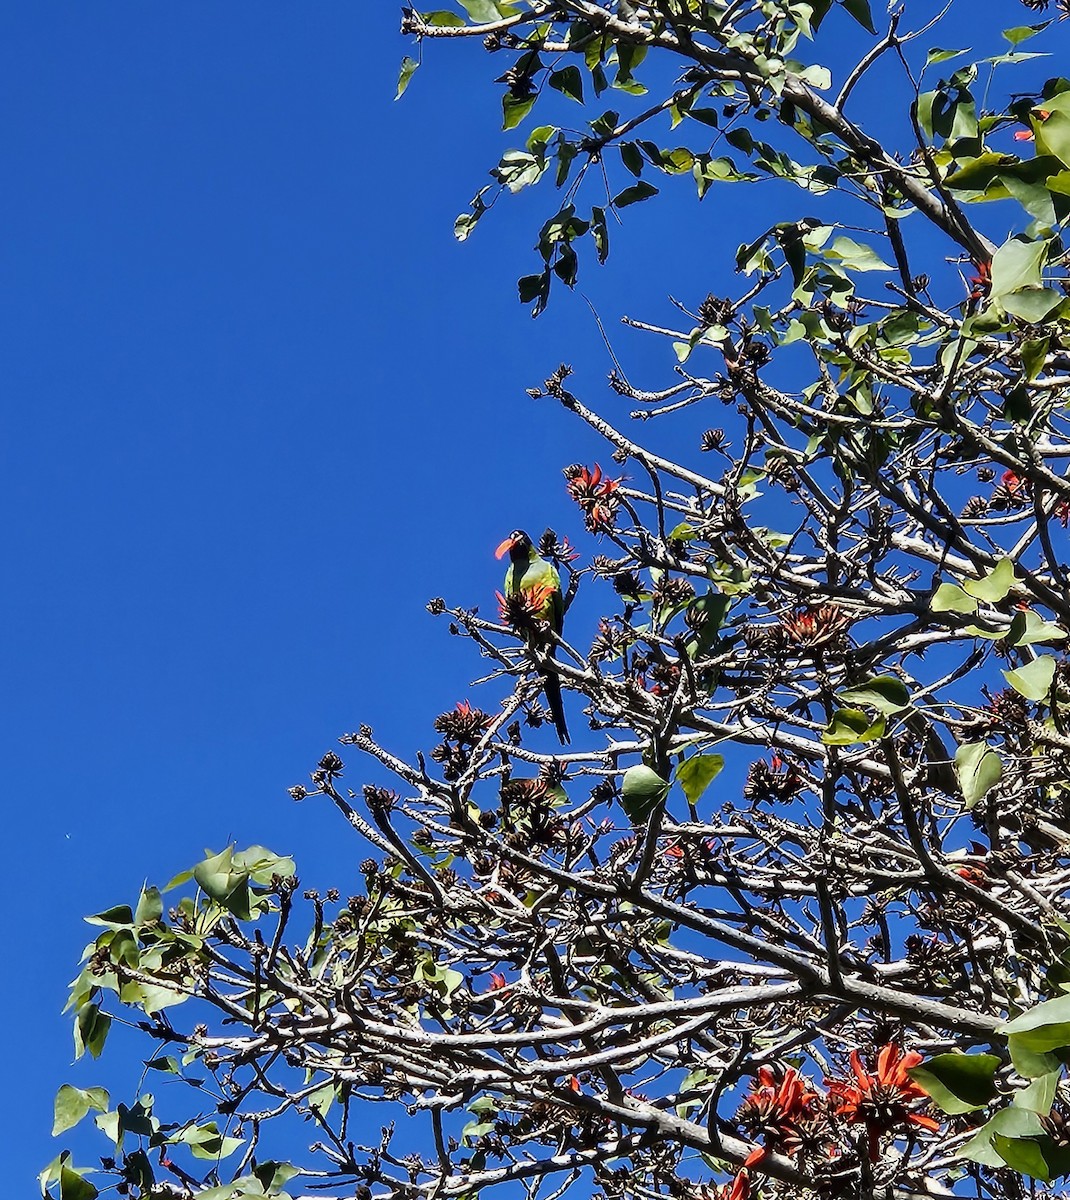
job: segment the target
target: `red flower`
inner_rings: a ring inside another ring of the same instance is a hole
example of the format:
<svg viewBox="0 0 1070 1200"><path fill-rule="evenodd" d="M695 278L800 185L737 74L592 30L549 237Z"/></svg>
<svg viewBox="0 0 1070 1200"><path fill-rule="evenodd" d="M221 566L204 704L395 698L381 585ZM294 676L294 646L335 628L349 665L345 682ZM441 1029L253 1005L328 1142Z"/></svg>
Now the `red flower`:
<svg viewBox="0 0 1070 1200"><path fill-rule="evenodd" d="M489 991L498 990L507 986L507 981L505 975L499 972L490 972L490 986Z"/></svg>
<svg viewBox="0 0 1070 1200"><path fill-rule="evenodd" d="M836 1114L851 1124L864 1124L868 1131L871 1162L879 1158L879 1139L882 1134L901 1130L908 1125L934 1132L939 1130L940 1124L935 1118L916 1111L913 1106L919 1101L928 1101L928 1095L907 1075L908 1069L922 1064L923 1056L915 1052L907 1052L893 1043L888 1043L879 1051L875 1073L866 1072L858 1050L851 1052L850 1062L855 1078L853 1082L827 1081L828 1090L837 1100Z"/></svg>
<svg viewBox="0 0 1070 1200"><path fill-rule="evenodd" d="M990 508L999 511L1011 509L1020 509L1029 505L1032 493L1030 481L1012 470L1006 470L1002 474L992 493L989 503Z"/></svg>
<svg viewBox="0 0 1070 1200"><path fill-rule="evenodd" d="M603 532L613 527L620 499L614 494L622 481L603 476L600 465L595 464L593 470L577 464L567 467L564 472L567 480L566 488L569 494L584 510L586 527L592 532Z"/></svg>
<svg viewBox="0 0 1070 1200"><path fill-rule="evenodd" d="M1015 131L1013 136L1016 141L1029 141L1034 140L1034 134L1032 129L1022 129ZM1044 121L1051 115L1049 111L1037 109L1039 120Z"/></svg>
<svg viewBox="0 0 1070 1200"><path fill-rule="evenodd" d="M501 619L510 625L522 628L529 625L534 620L547 620L551 614L555 589L551 584L541 584L533 587L523 589L520 593L506 597L501 592L496 592Z"/></svg>
<svg viewBox="0 0 1070 1200"><path fill-rule="evenodd" d="M987 890L990 886L990 882L982 869L966 866L957 869L956 873L968 883L983 890Z"/></svg>
<svg viewBox="0 0 1070 1200"><path fill-rule="evenodd" d="M1016 495L1029 489L1029 482L1020 477L1015 471L1007 469L1001 476L1001 484L1012 495Z"/></svg>
<svg viewBox="0 0 1070 1200"><path fill-rule="evenodd" d="M716 1194L718 1200L749 1200L750 1194L750 1185L748 1172L745 1168L738 1171L731 1183L723 1185Z"/></svg>
<svg viewBox="0 0 1070 1200"><path fill-rule="evenodd" d="M969 282L972 286L968 299L975 302L982 299L989 293L991 286L991 263L988 259L974 263L977 273L969 278Z"/></svg>
<svg viewBox="0 0 1070 1200"><path fill-rule="evenodd" d="M820 1138L825 1121L825 1096L811 1088L795 1068L788 1068L781 1077L778 1070L768 1066L759 1067L755 1084L743 1100L737 1115L740 1124L754 1134L761 1134L765 1146L756 1147L748 1157L745 1166L761 1161L769 1149L794 1153L816 1137Z"/></svg>
<svg viewBox="0 0 1070 1200"><path fill-rule="evenodd" d="M783 638L790 644L806 647L816 648L840 637L850 625L850 619L836 604L825 604L817 607L806 607L797 609L781 618L780 627Z"/></svg>

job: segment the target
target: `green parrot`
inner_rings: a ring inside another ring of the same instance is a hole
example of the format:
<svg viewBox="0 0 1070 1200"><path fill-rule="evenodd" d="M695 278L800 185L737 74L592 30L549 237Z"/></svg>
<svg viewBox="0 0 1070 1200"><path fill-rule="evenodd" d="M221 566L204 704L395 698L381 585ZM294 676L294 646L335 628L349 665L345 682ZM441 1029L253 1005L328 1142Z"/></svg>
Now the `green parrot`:
<svg viewBox="0 0 1070 1200"><path fill-rule="evenodd" d="M497 547L496 556L499 560L508 553L510 562L505 578L505 595L510 598L526 595L529 600L534 602L533 615L548 622L556 634L560 635L563 626L564 600L559 573L553 564L540 556L528 534L521 530L515 530ZM548 672L541 675L544 690L554 724L562 744L569 744L570 740L564 714L560 681L556 674Z"/></svg>

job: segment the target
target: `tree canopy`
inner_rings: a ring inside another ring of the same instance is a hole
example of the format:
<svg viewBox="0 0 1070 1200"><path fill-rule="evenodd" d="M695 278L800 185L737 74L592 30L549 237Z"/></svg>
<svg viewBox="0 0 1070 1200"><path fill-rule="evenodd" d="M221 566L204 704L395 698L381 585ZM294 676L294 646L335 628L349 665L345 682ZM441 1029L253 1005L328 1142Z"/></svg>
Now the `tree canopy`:
<svg viewBox="0 0 1070 1200"><path fill-rule="evenodd" d="M1003 29L986 14L975 35L987 57L939 47L940 25L900 8L878 20L864 0L460 0L459 9L402 14L414 51L402 62L399 95L424 60L474 38L501 64L501 122L518 137L454 228L464 241L504 195L532 187L552 200L518 295L537 314L609 252L610 226L675 182L693 181L706 214L724 185L780 187L785 219L763 230L715 230L719 292L676 304L672 320L627 322L665 345L664 377L650 389L613 370L605 396L581 395L562 364L531 392L559 404L606 440L602 463L561 463L577 527L535 536L533 552L557 570L504 586L496 612L483 595L432 599L427 608L473 648L481 685L436 719L434 748L408 762L363 725L324 756L294 800L331 803L363 849L362 888L302 893L295 862L261 847L222 849L170 883L89 919L99 929L71 993L78 1050L100 1055L116 1012L131 1012L145 1034L147 1072L127 1102L65 1084L56 1099L58 1133L90 1114L110 1141L103 1177L131 1197L349 1196L422 1200L503 1193L555 1200L571 1189L613 1200L944 1195L1014 1196L1070 1174L1066 1063L1070 1061L1070 694L1068 585L1070 318L1062 229L1070 212L1070 79L1048 77L1066 6L1031 2L1031 23ZM104 1184L65 1152L41 1176L47 1193L62 1200L91 1200ZM542 700L548 678L563 690L573 745L560 745ZM673 422L697 404L712 412L699 444L682 444ZM567 611L581 590L602 615L574 631ZM664 229L672 253L692 253L695 229Z"/></svg>

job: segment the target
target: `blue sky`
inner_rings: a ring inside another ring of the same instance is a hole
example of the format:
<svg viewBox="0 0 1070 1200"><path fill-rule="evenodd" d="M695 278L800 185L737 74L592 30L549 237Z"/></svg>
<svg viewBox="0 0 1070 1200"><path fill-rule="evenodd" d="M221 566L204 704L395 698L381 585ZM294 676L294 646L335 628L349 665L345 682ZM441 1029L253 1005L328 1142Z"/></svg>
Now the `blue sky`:
<svg viewBox="0 0 1070 1200"><path fill-rule="evenodd" d="M611 364L582 297L558 295L537 323L515 302L514 278L534 268L529 246L550 199L521 197L489 216L466 246L453 242L451 224L514 135L498 133L493 78L497 62L464 48L431 53L401 104L392 103L402 42L393 3L255 4L41 3L5 6L0 52L4 174L0 252L4 398L0 459L6 501L0 547L8 572L3 592L7 840L5 1033L7 1179L18 1192L57 1151L48 1134L58 1084L134 1081L134 1060L73 1066L69 1024L59 1013L89 931L80 916L135 897L144 878L159 883L233 839L296 855L305 886L346 886L364 853L326 808L286 797L341 733L365 721L403 754L430 743L429 719L467 693L481 663L423 610L429 596L491 607L501 571L492 549L511 528L553 526L593 553L562 487L561 466L606 455L600 442L552 406L524 395L564 359L576 365L579 390L614 411L601 381ZM727 282L725 250L764 227L755 191L737 188L698 208L683 182L659 205L631 209L608 268L581 281L639 385L664 386L666 348L620 330L619 314L664 319L668 292L694 302ZM673 212L694 224L687 241L665 243ZM684 424L687 438L718 418ZM1008 25L1029 15L1009 4Z"/></svg>
<svg viewBox="0 0 1070 1200"><path fill-rule="evenodd" d="M307 886L346 885L364 854L325 807L287 798L337 736L364 721L404 753L429 742L429 719L464 695L481 665L423 610L429 596L492 606L502 571L492 549L517 524L580 533L559 469L595 452L596 440L523 392L569 356L594 380L610 366L579 298L533 323L513 297L533 236L516 210L486 223L465 247L453 242L451 226L508 140L496 132L495 95L465 88L473 55L442 54L419 74L403 104L392 103L403 44L393 4L138 4L7 6L0 43L5 179L0 257L3 352L3 600L8 863L7 986L0 1001L8 1034L5 1154L9 1186L21 1192L57 1150L49 1135L53 1094L60 1083L135 1082L136 1059L72 1066L70 1026L59 1014L89 930L81 916L135 896L145 877L159 883L233 839L296 854ZM648 269L630 271L623 261L598 285L637 290ZM525 449L522 473L506 446Z"/></svg>

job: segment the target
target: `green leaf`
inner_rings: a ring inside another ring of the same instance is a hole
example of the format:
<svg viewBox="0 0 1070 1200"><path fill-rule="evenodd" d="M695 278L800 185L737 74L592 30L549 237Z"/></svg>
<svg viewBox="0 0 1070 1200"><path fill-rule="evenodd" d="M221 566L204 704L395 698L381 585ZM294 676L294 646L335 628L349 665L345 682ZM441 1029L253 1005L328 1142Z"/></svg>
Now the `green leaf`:
<svg viewBox="0 0 1070 1200"><path fill-rule="evenodd" d="M702 124L715 128L719 128L719 115L717 109L702 107L689 109L686 115Z"/></svg>
<svg viewBox="0 0 1070 1200"><path fill-rule="evenodd" d="M323 1117L324 1117L336 1099L337 1091L335 1083L328 1082L306 1097L309 1107Z"/></svg>
<svg viewBox="0 0 1070 1200"><path fill-rule="evenodd" d="M526 187L537 182L547 170L547 163L545 159L525 151L513 149L505 152L491 175L515 194ZM482 215L485 206L482 202L480 193L473 202L476 216Z"/></svg>
<svg viewBox="0 0 1070 1200"><path fill-rule="evenodd" d="M1004 298L1024 288L1041 288L1042 282L1041 270L1049 251L1048 240L1030 241L1017 237L1009 240L997 249L991 262L991 287L990 294L993 300L1002 302Z"/></svg>
<svg viewBox="0 0 1070 1200"><path fill-rule="evenodd" d="M1050 1181L1052 1175L1044 1156L1040 1143L1032 1138L1011 1138L995 1132L992 1139L992 1146L1003 1161L1014 1170L1031 1178Z"/></svg>
<svg viewBox="0 0 1070 1200"><path fill-rule="evenodd" d="M998 1056L990 1054L945 1053L937 1056L916 1067L908 1069L907 1073L935 1102L945 1112L952 1115L975 1111L984 1107L996 1096L995 1073L1001 1062Z"/></svg>
<svg viewBox="0 0 1070 1200"><path fill-rule="evenodd" d="M622 786L622 804L626 813L633 824L640 825L645 824L653 810L664 800L668 793L670 784L644 763L628 768L624 775Z"/></svg>
<svg viewBox="0 0 1070 1200"><path fill-rule="evenodd" d="M421 14L423 22L427 25L438 28L464 28L466 23L464 19L454 12L447 10L435 10Z"/></svg>
<svg viewBox="0 0 1070 1200"><path fill-rule="evenodd" d="M1028 25L1015 27L1002 31L1002 37L1012 45L1016 46L1029 39L1041 32L1051 24L1050 20L1034 25Z"/></svg>
<svg viewBox="0 0 1070 1200"><path fill-rule="evenodd" d="M872 248L840 235L824 251L825 257L841 262L846 269L863 272L870 271L890 271L894 269L880 258Z"/></svg>
<svg viewBox="0 0 1070 1200"><path fill-rule="evenodd" d="M112 928L126 928L133 924L134 918L132 910L126 905L120 905L85 918L86 923Z"/></svg>
<svg viewBox="0 0 1070 1200"><path fill-rule="evenodd" d="M98 1194L97 1189L83 1177L92 1169L71 1166L69 1151L64 1151L45 1168L38 1176L43 1196L52 1197L52 1185L58 1183L60 1187L59 1196L61 1200L94 1200Z"/></svg>
<svg viewBox="0 0 1070 1200"><path fill-rule="evenodd" d="M1028 1010L1002 1026L998 1032L1017 1042L1024 1048L1035 1054L1070 1048L1070 994L1065 994L1054 999L1046 1001Z"/></svg>
<svg viewBox="0 0 1070 1200"><path fill-rule="evenodd" d="M850 706L868 705L887 715L899 711L910 706L910 693L901 680L891 675L882 675L870 679L863 684L839 693L839 699Z"/></svg>
<svg viewBox="0 0 1070 1200"><path fill-rule="evenodd" d="M474 23L481 24L496 22L502 15L500 7L492 0L459 0L460 5L467 11L469 17Z"/></svg>
<svg viewBox="0 0 1070 1200"><path fill-rule="evenodd" d="M178 1060L173 1056L168 1055L166 1056L158 1056L150 1060L145 1063L146 1068L176 1075L181 1075L181 1069Z"/></svg>
<svg viewBox="0 0 1070 1200"><path fill-rule="evenodd" d="M159 921L163 912L162 898L158 888L147 885L143 887L133 919L134 925L139 926L146 924L153 924Z"/></svg>
<svg viewBox="0 0 1070 1200"><path fill-rule="evenodd" d="M876 33L868 0L841 0L844 9L868 32L875 35Z"/></svg>
<svg viewBox="0 0 1070 1200"><path fill-rule="evenodd" d="M1049 1052L1035 1052L1028 1049L1016 1039L1009 1038L1008 1047L1015 1070L1023 1078L1038 1078L1052 1073L1061 1069L1062 1063L1059 1057Z"/></svg>
<svg viewBox="0 0 1070 1200"><path fill-rule="evenodd" d="M972 598L959 586L948 583L943 583L935 591L929 604L933 612L953 612L969 614L975 614L978 606L976 599Z"/></svg>
<svg viewBox="0 0 1070 1200"><path fill-rule="evenodd" d="M201 889L208 897L228 910L241 920L250 920L249 872L240 868L235 862L234 847L230 846L218 854L210 856L194 867L194 878Z"/></svg>
<svg viewBox="0 0 1070 1200"><path fill-rule="evenodd" d="M132 981L123 985L119 996L123 1004L140 1007L146 1013L151 1015L164 1009L183 1003L190 997L186 994L161 985L151 985Z"/></svg>
<svg viewBox="0 0 1070 1200"><path fill-rule="evenodd" d="M1007 670L1000 672L1013 689L1028 700L1041 701L1047 697L1051 689L1056 663L1051 655L1041 655L1017 670Z"/></svg>
<svg viewBox="0 0 1070 1200"><path fill-rule="evenodd" d="M221 900L227 896L239 880L247 879L245 872L237 871L233 868L233 855L234 849L233 845L214 855L210 855L194 868L193 876L198 885L211 899Z"/></svg>
<svg viewBox="0 0 1070 1200"><path fill-rule="evenodd" d="M1050 1113L1056 1097L1058 1084L1062 1074L1061 1067L1035 1078L1026 1088L1016 1091L1012 1104L1045 1117Z"/></svg>
<svg viewBox="0 0 1070 1200"><path fill-rule="evenodd" d="M418 61L410 56L405 56L402 60L397 85L395 100L400 99L407 89L412 78L419 65Z"/></svg>
<svg viewBox="0 0 1070 1200"><path fill-rule="evenodd" d="M517 127L531 111L537 99L536 95L521 97L517 97L507 92L502 96L503 116L502 130L510 130Z"/></svg>
<svg viewBox="0 0 1070 1200"><path fill-rule="evenodd" d="M797 74L800 79L816 90L823 91L828 90L831 86L832 78L829 69L818 64L811 64Z"/></svg>
<svg viewBox="0 0 1070 1200"><path fill-rule="evenodd" d="M623 165L637 178L641 176L645 161L637 144L633 141L621 143L619 149Z"/></svg>
<svg viewBox="0 0 1070 1200"><path fill-rule="evenodd" d="M822 741L829 745L848 745L875 740L884 735L886 719L883 715L871 723L869 717L860 710L848 708L836 711L822 736Z"/></svg>
<svg viewBox="0 0 1070 1200"><path fill-rule="evenodd" d="M550 286L550 272L547 270L539 274L528 275L520 278L517 283L519 300L524 304L534 303L533 315L537 315L544 310L548 298Z"/></svg>
<svg viewBox="0 0 1070 1200"><path fill-rule="evenodd" d="M971 636L992 641L1000 641L1007 637L1009 628L1007 625L983 626L976 624L968 624L963 627L963 631Z"/></svg>
<svg viewBox="0 0 1070 1200"><path fill-rule="evenodd" d="M1041 101L1032 110L1036 114L1033 124L1036 140L1037 155L1052 154L1066 166L1070 167L1070 96L1065 91L1055 96ZM1047 117L1042 116L1041 112L1047 112Z"/></svg>
<svg viewBox="0 0 1070 1200"><path fill-rule="evenodd" d="M1044 1132L1038 1115L1029 1111L1011 1106L998 1112L958 1151L963 1157L990 1167L1002 1167L1006 1162L995 1149L993 1143L995 1137L1013 1138L1034 1137Z"/></svg>
<svg viewBox="0 0 1070 1200"><path fill-rule="evenodd" d="M65 1083L57 1092L54 1103L54 1121L52 1129L52 1136L57 1136L78 1124L90 1110L106 1111L109 1101L108 1093L105 1088L96 1087L84 1090Z"/></svg>
<svg viewBox="0 0 1070 1200"><path fill-rule="evenodd" d="M986 191L998 177L999 168L1015 165L1016 161L1015 156L996 152L986 152L975 157L957 160L959 165L945 179L946 186L954 190L972 192L979 198L997 198L987 196Z"/></svg>
<svg viewBox="0 0 1070 1200"><path fill-rule="evenodd" d="M955 753L954 768L968 810L972 807L1003 778L1003 764L997 753L982 742L961 744Z"/></svg>
<svg viewBox="0 0 1070 1200"><path fill-rule="evenodd" d="M958 50L933 48L928 51L925 64L925 68L945 62L965 54L966 50Z"/></svg>
<svg viewBox="0 0 1070 1200"><path fill-rule="evenodd" d="M658 188L646 181L641 180L635 184L625 189L613 198L612 205L618 208L622 208L648 199L658 194Z"/></svg>
<svg viewBox="0 0 1070 1200"><path fill-rule="evenodd" d="M93 1058L100 1058L111 1024L111 1017L99 1009L98 1005L92 1003L84 1005L79 1011L74 1026L75 1057L80 1058L87 1049Z"/></svg>
<svg viewBox="0 0 1070 1200"><path fill-rule="evenodd" d="M81 1174L81 1170L73 1169L64 1165L61 1170L60 1177L60 1200L95 1200L99 1193L97 1188Z"/></svg>
<svg viewBox="0 0 1070 1200"><path fill-rule="evenodd" d="M992 603L1004 600L1017 582L1014 565L1009 558L1001 558L985 576L978 580L968 579L963 581L962 588L967 594L979 600Z"/></svg>
<svg viewBox="0 0 1070 1200"><path fill-rule="evenodd" d="M1000 298L1000 304L1004 311L1030 324L1038 324L1044 321L1063 300L1063 295L1054 289L1037 287L1025 287Z"/></svg>
<svg viewBox="0 0 1070 1200"><path fill-rule="evenodd" d="M269 886L275 877L284 878L292 878L296 873L296 864L291 857L278 855L263 846L253 845L241 851L235 852L233 856L233 864L237 869L247 872L253 883L262 886Z"/></svg>
<svg viewBox="0 0 1070 1200"><path fill-rule="evenodd" d="M275 1195L292 1179L302 1173L298 1168L288 1163L284 1163L268 1160L253 1167L253 1173L260 1182L266 1195Z"/></svg>
<svg viewBox="0 0 1070 1200"><path fill-rule="evenodd" d="M1050 335L1039 338L1027 340L1020 346L1020 352L1023 370L1027 380L1032 381L1038 377L1050 348L1051 340Z"/></svg>
<svg viewBox="0 0 1070 1200"><path fill-rule="evenodd" d="M1016 613L1005 639L1012 645L1021 646L1064 641L1068 635L1059 625L1045 620L1034 611L1030 609Z"/></svg>
<svg viewBox="0 0 1070 1200"><path fill-rule="evenodd" d="M152 1194L155 1178L150 1161L144 1149L139 1149L125 1155L123 1171L125 1181L137 1187L141 1196L148 1197Z"/></svg>
<svg viewBox="0 0 1070 1200"><path fill-rule="evenodd" d="M551 73L548 81L550 86L578 103L583 104L583 80L582 75L578 67L574 65L570 65Z"/></svg>
<svg viewBox="0 0 1070 1200"><path fill-rule="evenodd" d="M689 803L693 805L697 803L709 785L723 769L725 760L722 754L697 754L681 763L676 770L676 779L681 785Z"/></svg>
<svg viewBox="0 0 1070 1200"><path fill-rule="evenodd" d="M214 1122L209 1122L202 1126L191 1124L171 1135L168 1141L173 1144L184 1144L189 1146L191 1154L198 1159L211 1160L228 1157L244 1144L242 1139L229 1137L221 1133Z"/></svg>
<svg viewBox="0 0 1070 1200"><path fill-rule="evenodd" d="M259 1181L255 1175L246 1175L206 1190L199 1190L196 1195L196 1200L260 1200L265 1194Z"/></svg>

